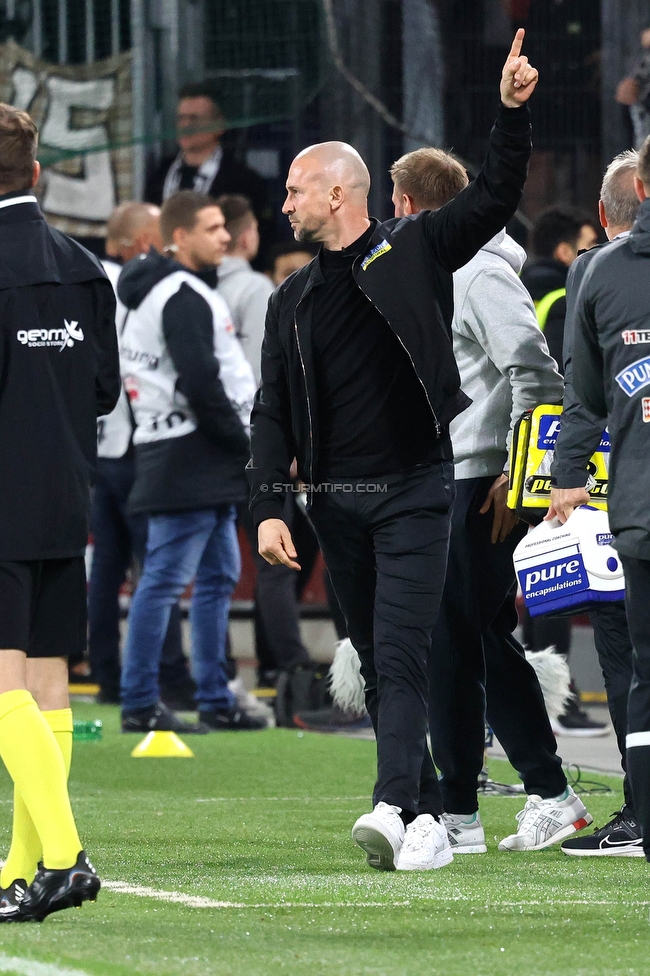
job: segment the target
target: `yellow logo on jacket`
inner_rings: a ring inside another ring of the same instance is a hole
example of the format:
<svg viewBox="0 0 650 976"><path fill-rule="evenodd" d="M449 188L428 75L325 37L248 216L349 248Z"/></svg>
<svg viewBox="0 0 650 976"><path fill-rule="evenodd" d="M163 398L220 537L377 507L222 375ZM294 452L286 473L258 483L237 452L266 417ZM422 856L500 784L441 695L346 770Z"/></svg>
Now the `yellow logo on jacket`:
<svg viewBox="0 0 650 976"><path fill-rule="evenodd" d="M366 271L368 266L379 257L393 248L385 239L380 244L376 245L367 256L366 256L361 264L361 270Z"/></svg>

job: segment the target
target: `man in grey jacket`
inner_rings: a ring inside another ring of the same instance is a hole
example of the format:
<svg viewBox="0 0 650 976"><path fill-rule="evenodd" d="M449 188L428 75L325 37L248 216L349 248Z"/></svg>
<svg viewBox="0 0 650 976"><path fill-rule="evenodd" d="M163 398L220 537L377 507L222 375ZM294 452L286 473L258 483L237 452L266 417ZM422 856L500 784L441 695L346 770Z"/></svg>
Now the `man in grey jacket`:
<svg viewBox="0 0 650 976"><path fill-rule="evenodd" d="M486 849L484 832L478 812L477 783L483 760L486 695L488 720L522 779L529 795L517 832L500 842L500 850L537 850L557 842L592 822L584 806L567 785L535 672L513 634L518 619L515 607L516 584L511 554L526 530L507 507L507 446L513 426L525 410L562 397L562 381L539 328L532 300L518 276L527 254L502 230L454 275L453 346L463 389L474 403L451 424L457 494L452 519L449 562L440 615L434 631L429 665L430 729L434 759L440 771L447 830L455 853L483 853ZM401 216L443 206L468 183L464 168L451 155L429 147L405 155L392 166L395 212Z"/></svg>
<svg viewBox="0 0 650 976"><path fill-rule="evenodd" d="M580 286L592 261L607 245L600 245L581 254L572 265L567 276L566 314L564 334L564 408L551 471L552 476L551 503L547 519L557 516L564 523L577 506L591 502L586 488L589 460L600 444L603 431L603 421L589 412L576 397L573 382L573 343ZM632 676L632 649L624 604L620 601L599 604L590 612L595 644L603 674L610 713L621 756L622 767L626 768L626 739L628 719L628 699ZM628 236L640 205L634 186L638 157L634 149L617 155L607 169L601 186L599 206L600 220L610 241L618 241ZM626 774L623 781L624 805L611 820L592 834L568 839L562 845L562 852L576 856L643 856L641 831L635 811L630 781Z"/></svg>
<svg viewBox="0 0 650 976"><path fill-rule="evenodd" d="M641 205L630 235L610 244L592 259L579 292L573 354L573 375L576 394L585 407L608 424L611 440L609 502L610 528L625 572L627 619L633 647L633 676L628 705L627 762L636 813L641 824L645 857L650 860L650 509L648 487L648 459L650 455L650 210L650 138L640 149L635 186Z"/></svg>

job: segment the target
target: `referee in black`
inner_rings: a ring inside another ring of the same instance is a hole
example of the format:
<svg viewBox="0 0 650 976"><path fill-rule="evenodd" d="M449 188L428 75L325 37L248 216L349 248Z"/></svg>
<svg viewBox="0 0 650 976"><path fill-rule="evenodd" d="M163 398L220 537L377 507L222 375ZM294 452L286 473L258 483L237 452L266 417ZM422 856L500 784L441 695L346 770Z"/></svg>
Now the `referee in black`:
<svg viewBox="0 0 650 976"><path fill-rule="evenodd" d="M86 588L84 555L88 534L89 484L95 462L97 415L109 413L117 403L120 387L113 290L99 262L80 245L47 226L32 190L39 178L36 126L26 113L0 103L0 755L15 785L12 844L0 878L0 922L41 921L47 914L94 899L101 884L79 841L67 791L73 728L68 696L67 657L86 648Z"/></svg>
<svg viewBox="0 0 650 976"><path fill-rule="evenodd" d="M282 519L283 493L290 488L290 468L295 455L299 476L309 487L309 511L353 642L362 662L367 705L377 735L378 769L373 812L358 819L352 837L366 852L370 866L384 870L437 868L451 860L434 766L427 748L427 657L445 575L450 513L454 492L449 422L469 404L461 390L451 344L452 272L466 263L513 215L522 194L530 151L529 98L537 83L537 72L520 53L525 32L518 31L502 73L500 109L482 171L475 182L441 210L383 222L367 218L368 171L359 154L344 143L323 143L302 151L290 167L284 209L298 241L322 243L319 255L280 286L270 300L262 356L262 383L252 417L251 508L259 533L259 552L269 561L299 568L290 533Z"/></svg>

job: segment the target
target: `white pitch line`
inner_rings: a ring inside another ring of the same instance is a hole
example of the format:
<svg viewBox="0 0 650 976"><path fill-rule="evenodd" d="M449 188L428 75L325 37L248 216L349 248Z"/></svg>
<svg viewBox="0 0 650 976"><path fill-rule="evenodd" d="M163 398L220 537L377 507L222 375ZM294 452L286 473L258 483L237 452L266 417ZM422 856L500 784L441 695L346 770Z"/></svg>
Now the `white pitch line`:
<svg viewBox="0 0 650 976"><path fill-rule="evenodd" d="M199 798L194 801L198 803L227 802L295 802L316 803L327 802L325 803L368 800L367 796L309 797L302 796L284 797L221 797Z"/></svg>
<svg viewBox="0 0 650 976"><path fill-rule="evenodd" d="M30 959L15 957L10 957L0 953L0 972L5 972L15 974L20 974L20 976L88 976L90 975L79 970L62 967L51 963L43 963Z"/></svg>
<svg viewBox="0 0 650 976"><path fill-rule="evenodd" d="M201 896L193 896L178 892L172 892L160 890L146 886L134 885L119 881L103 881L101 886L118 893L150 898L169 903L176 903L195 908L233 909L288 908L353 907L391 907L400 906L409 907L411 901L389 902L361 902L357 901L335 902L286 902L264 903L249 903L217 900Z"/></svg>
<svg viewBox="0 0 650 976"><path fill-rule="evenodd" d="M477 900L467 896L415 895L410 900L392 901L364 901L304 902L285 901L279 902L252 903L217 900L202 896L194 896L179 892L171 892L120 881L104 881L102 886L117 893L153 899L169 903L175 903L194 908L232 909L335 908L357 907L361 908L372 907L382 908L411 907L414 902L461 902L481 908L503 908L591 906L595 905L608 906L641 907L650 905L650 901L628 902L586 899L507 901Z"/></svg>

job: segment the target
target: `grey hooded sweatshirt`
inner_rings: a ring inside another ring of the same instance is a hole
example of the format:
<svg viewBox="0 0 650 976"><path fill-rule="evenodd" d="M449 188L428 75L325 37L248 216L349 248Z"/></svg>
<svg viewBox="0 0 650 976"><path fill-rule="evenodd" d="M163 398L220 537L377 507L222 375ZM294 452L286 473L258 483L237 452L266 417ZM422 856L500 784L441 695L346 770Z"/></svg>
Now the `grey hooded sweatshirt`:
<svg viewBox="0 0 650 976"><path fill-rule="evenodd" d="M503 229L478 252L472 260L453 275L454 287L453 347L461 378L462 389L474 402L453 421L450 428L455 460L455 475L458 480L488 476L498 476L507 464L507 452L513 427L523 412L542 403L562 402L563 382L538 324L532 299L518 276L526 259L526 253Z"/></svg>
<svg viewBox="0 0 650 976"><path fill-rule="evenodd" d="M232 315L237 337L252 368L257 386L260 381L260 369L261 349L264 333L267 308L269 299L274 290L274 285L267 276L253 270L248 261L241 257L225 256L218 270L218 291L226 302Z"/></svg>

